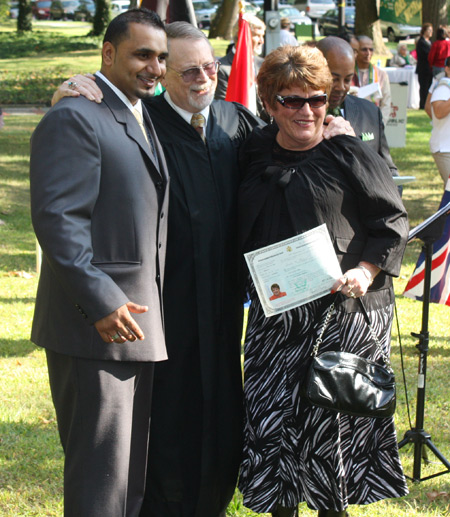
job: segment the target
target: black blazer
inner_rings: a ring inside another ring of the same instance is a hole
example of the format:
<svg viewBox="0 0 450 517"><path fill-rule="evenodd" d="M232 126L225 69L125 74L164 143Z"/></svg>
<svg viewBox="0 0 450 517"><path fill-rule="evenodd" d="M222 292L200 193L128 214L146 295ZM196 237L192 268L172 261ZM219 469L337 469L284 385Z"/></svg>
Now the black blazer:
<svg viewBox="0 0 450 517"><path fill-rule="evenodd" d="M428 55L430 51L431 47L431 41L427 41L422 35L418 40L416 46L417 56L416 73L419 75L431 75L432 71L428 61Z"/></svg>
<svg viewBox="0 0 450 517"><path fill-rule="evenodd" d="M373 151L377 153L383 158L390 170L392 176L398 176L398 170L392 159L384 130L384 125L380 109L373 103L365 99L363 99L350 95L346 95L343 106L345 119L351 123L356 135L360 140L365 142Z"/></svg>
<svg viewBox="0 0 450 517"><path fill-rule="evenodd" d="M311 150L306 152L301 160L293 159L292 165L279 166L268 170L268 166L273 165L272 151L277 131L270 125L262 129L256 128L241 152L241 164L244 174L239 193L240 235L241 249L245 252L273 243L274 234L264 230L265 214L270 213L270 225L276 225L273 215L280 204L285 204L294 235L300 234L321 224L326 223L343 272L355 266L362 260L374 264L382 270L370 290L384 289L390 286L390 281L386 276L398 276L408 235L407 215L389 170L379 156L353 137L339 136L323 142ZM253 240L255 232L260 240L256 244ZM263 231L254 231L258 224Z"/></svg>

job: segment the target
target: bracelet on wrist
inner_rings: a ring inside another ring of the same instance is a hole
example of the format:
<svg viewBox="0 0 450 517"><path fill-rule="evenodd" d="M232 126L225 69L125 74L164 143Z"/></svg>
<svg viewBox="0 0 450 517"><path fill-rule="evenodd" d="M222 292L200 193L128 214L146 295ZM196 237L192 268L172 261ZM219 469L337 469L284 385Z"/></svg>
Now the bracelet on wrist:
<svg viewBox="0 0 450 517"><path fill-rule="evenodd" d="M369 286L370 285L373 283L373 279L374 280L372 275L368 268L365 268L367 267L361 265L357 265L356 268L362 270L362 271L366 277L369 282Z"/></svg>

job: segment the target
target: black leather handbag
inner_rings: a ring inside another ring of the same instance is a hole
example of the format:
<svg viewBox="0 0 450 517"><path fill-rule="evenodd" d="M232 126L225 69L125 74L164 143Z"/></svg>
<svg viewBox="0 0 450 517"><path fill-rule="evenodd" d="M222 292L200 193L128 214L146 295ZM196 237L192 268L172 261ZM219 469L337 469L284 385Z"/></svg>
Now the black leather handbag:
<svg viewBox="0 0 450 517"><path fill-rule="evenodd" d="M333 411L355 416L384 418L394 415L396 403L396 394L395 377L388 358L382 349L381 343L371 325L369 317L359 297L363 314L369 326L370 333L382 355L384 366L351 353L340 351L333 351L318 353L324 332L335 309L334 302L329 308L324 322L312 352L312 361L301 389L301 396L309 401L313 405Z"/></svg>

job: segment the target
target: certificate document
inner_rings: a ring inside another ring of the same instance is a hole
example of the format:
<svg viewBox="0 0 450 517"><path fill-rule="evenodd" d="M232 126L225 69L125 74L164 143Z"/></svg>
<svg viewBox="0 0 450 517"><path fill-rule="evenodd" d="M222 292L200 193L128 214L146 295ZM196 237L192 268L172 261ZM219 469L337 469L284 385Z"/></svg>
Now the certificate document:
<svg viewBox="0 0 450 517"><path fill-rule="evenodd" d="M332 285L342 274L340 266L327 229L326 223L302 234L248 253L244 255L266 317L275 315L317 299L330 293Z"/></svg>

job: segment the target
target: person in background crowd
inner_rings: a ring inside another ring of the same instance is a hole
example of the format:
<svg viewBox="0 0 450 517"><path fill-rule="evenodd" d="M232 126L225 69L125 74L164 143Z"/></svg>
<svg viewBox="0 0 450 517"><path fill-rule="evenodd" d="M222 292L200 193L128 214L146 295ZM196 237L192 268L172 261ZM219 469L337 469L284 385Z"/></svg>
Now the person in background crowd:
<svg viewBox="0 0 450 517"><path fill-rule="evenodd" d="M255 78L264 59L259 55L262 53L264 42L265 29L266 29L264 22L257 17L253 15L246 14L245 17L249 24L252 37L252 43L254 58ZM215 96L215 100L224 100L227 92L228 82L235 53L235 46L233 46L225 56L219 59L220 65L218 72L218 78ZM263 113L263 108L255 89L256 99L256 115L261 116ZM234 30L235 36L235 43L237 42L238 30L238 25L237 23Z"/></svg>
<svg viewBox="0 0 450 517"><path fill-rule="evenodd" d="M431 23L426 23L422 25L419 39L418 37L416 44L417 59L416 72L418 78L420 89L420 109L424 109L429 87L430 87L433 75L430 65L428 61L428 57L431 47L431 39L433 32L433 27Z"/></svg>
<svg viewBox="0 0 450 517"><path fill-rule="evenodd" d="M359 43L358 39L354 34L350 34L349 37L349 43L352 48L355 55L355 59L358 54L359 48Z"/></svg>
<svg viewBox="0 0 450 517"><path fill-rule="evenodd" d="M450 56L445 60L444 75L438 82L430 98L432 121L432 130L430 140L430 149L437 167L445 186L448 180L450 173Z"/></svg>
<svg viewBox="0 0 450 517"><path fill-rule="evenodd" d="M355 73L353 81L353 85L360 87L375 83L379 83L379 95L371 95L371 100L379 107L382 113L385 125L390 117L391 103L391 95L389 79L386 72L371 63L374 51L373 42L368 36L363 35L358 37L359 47L356 58Z"/></svg>
<svg viewBox="0 0 450 517"><path fill-rule="evenodd" d="M375 345L356 298L362 297L385 352L389 356L394 297L391 276L398 276L408 235L407 215L385 162L358 139L342 135L325 142L321 133L332 79L325 60L317 48L283 46L266 56L258 77L259 91L266 109L274 119L274 124L255 129L241 150L242 180L239 193L239 208L241 253L253 251L326 224L344 275L335 281L331 293L338 291L337 306L321 342L321 351L341 349L380 362L381 354ZM244 431L244 453L239 482L245 505L257 513L271 512L273 517L295 517L298 503L304 501L322 517L345 516L348 505L361 505L408 494L408 490L400 461L393 418L363 418L340 414L310 405L299 395L307 364L334 294L268 318L265 316L250 275L247 284L251 300L245 342L244 385L245 426Z"/></svg>
<svg viewBox="0 0 450 517"><path fill-rule="evenodd" d="M317 45L326 58L333 80L329 98L328 113L338 116L342 116L349 121L356 135L384 159L393 176L398 176L398 171L392 159L386 139L381 111L374 103L348 94L352 82L355 65L355 55L349 43L340 38L333 36L329 36L320 40Z"/></svg>
<svg viewBox="0 0 450 517"><path fill-rule="evenodd" d="M397 53L393 57L390 62L390 66L395 67L403 67L407 65L416 65L416 59L409 53L408 48L406 43L400 42L397 46Z"/></svg>
<svg viewBox="0 0 450 517"><path fill-rule="evenodd" d="M287 45L298 46L298 41L294 35L290 32L290 28L291 24L289 17L283 17L280 21L280 45Z"/></svg>
<svg viewBox="0 0 450 517"><path fill-rule="evenodd" d="M431 46L430 51L428 55L428 61L431 68L433 77L444 71L446 57L450 56L450 41L447 39L448 37L446 29L443 27L438 27L436 34L436 39Z"/></svg>

